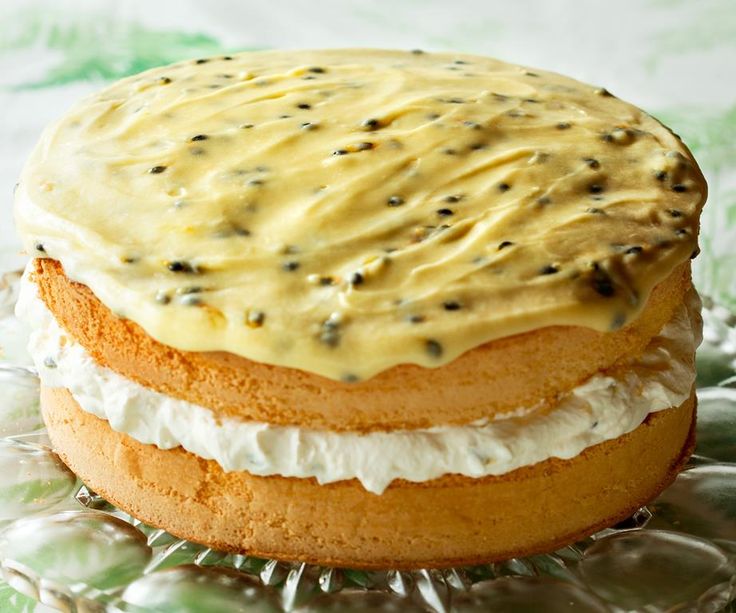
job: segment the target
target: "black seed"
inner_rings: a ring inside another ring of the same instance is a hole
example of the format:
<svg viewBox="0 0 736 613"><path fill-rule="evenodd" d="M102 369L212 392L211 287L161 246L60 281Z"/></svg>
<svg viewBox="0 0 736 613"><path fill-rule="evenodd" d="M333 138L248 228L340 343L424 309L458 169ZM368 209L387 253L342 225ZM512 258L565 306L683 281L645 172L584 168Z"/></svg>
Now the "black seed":
<svg viewBox="0 0 736 613"><path fill-rule="evenodd" d="M412 49L410 52L415 55L420 55L425 53L423 50L419 49Z"/></svg>
<svg viewBox="0 0 736 613"><path fill-rule="evenodd" d="M203 292L203 288L199 286L188 286L177 289L177 294L183 295L194 294Z"/></svg>
<svg viewBox="0 0 736 613"><path fill-rule="evenodd" d="M500 183L497 187L498 187L499 191L504 192L508 191L511 187L510 185L504 182Z"/></svg>
<svg viewBox="0 0 736 613"><path fill-rule="evenodd" d="M337 156L347 155L349 152L345 149L339 149L332 152L332 155Z"/></svg>
<svg viewBox="0 0 736 613"><path fill-rule="evenodd" d="M438 341L431 339L425 341L425 349L430 356L437 358L441 357L443 353L443 347Z"/></svg>
<svg viewBox="0 0 736 613"><path fill-rule="evenodd" d="M297 103L297 108L305 110L311 109L312 108L310 104L306 103L299 103L298 105Z"/></svg>
<svg viewBox="0 0 736 613"><path fill-rule="evenodd" d="M155 301L160 304L165 305L170 303L171 302L171 298L167 293L160 291L155 295Z"/></svg>
<svg viewBox="0 0 736 613"><path fill-rule="evenodd" d="M308 69L309 72L318 74L322 74L326 72L326 69L322 67L314 66L309 68Z"/></svg>
<svg viewBox="0 0 736 613"><path fill-rule="evenodd" d="M452 104L461 104L465 103L465 100L461 98L453 98L445 99L444 102Z"/></svg>
<svg viewBox="0 0 736 613"><path fill-rule="evenodd" d="M361 127L365 129L370 131L375 130L383 126L380 120L375 118L369 118L361 121Z"/></svg>
<svg viewBox="0 0 736 613"><path fill-rule="evenodd" d="M609 275L603 270L596 265L594 271L592 278L592 287L598 294L604 297L610 297L615 294L615 290L613 282Z"/></svg>
<svg viewBox="0 0 736 613"><path fill-rule="evenodd" d="M444 198L444 202L451 203L455 203L459 202L462 198L462 195L449 195Z"/></svg>
<svg viewBox="0 0 736 613"><path fill-rule="evenodd" d="M414 324L421 323L425 321L426 317L422 315L414 314L416 315L411 315L407 317L407 321Z"/></svg>
<svg viewBox="0 0 736 613"><path fill-rule="evenodd" d="M196 272L196 269L189 263L185 261L171 261L167 263L167 267L169 271L179 273L179 272L186 273L191 273Z"/></svg>
<svg viewBox="0 0 736 613"><path fill-rule="evenodd" d="M333 284L335 280L331 277L327 276L325 277L321 277L319 280L319 284L322 286L329 286Z"/></svg>
<svg viewBox="0 0 736 613"><path fill-rule="evenodd" d="M591 184L588 189L589 193L594 194L598 194L602 192L603 192L604 187L598 184Z"/></svg>
<svg viewBox="0 0 736 613"><path fill-rule="evenodd" d="M455 60L453 63L457 65L465 65L469 63L463 60Z"/></svg>
<svg viewBox="0 0 736 613"><path fill-rule="evenodd" d="M700 249L699 247L695 247L697 248L691 253L690 258L691 259L695 259L700 253Z"/></svg>
<svg viewBox="0 0 736 613"><path fill-rule="evenodd" d="M622 327L626 322L626 315L623 313L616 313L612 319L610 329L612 330L616 330ZM598 423L595 422L594 426Z"/></svg>
<svg viewBox="0 0 736 613"><path fill-rule="evenodd" d="M172 81L173 80L168 77L160 77L158 81L162 84L170 84Z"/></svg>
<svg viewBox="0 0 736 613"><path fill-rule="evenodd" d="M360 142L356 147L358 151L361 151L373 149L375 145L373 143L369 142Z"/></svg>
<svg viewBox="0 0 736 613"><path fill-rule="evenodd" d="M557 130L558 129L561 130L565 130L571 128L571 124L567 122L561 122L556 125Z"/></svg>
<svg viewBox="0 0 736 613"><path fill-rule="evenodd" d="M594 93L600 96L607 97L611 97L613 96L607 89L603 88L599 88L594 91Z"/></svg>
<svg viewBox="0 0 736 613"><path fill-rule="evenodd" d="M686 228L680 228L675 230L675 235L678 236L684 236L689 234L689 230Z"/></svg>
<svg viewBox="0 0 736 613"><path fill-rule="evenodd" d="M314 130L318 128L318 124L313 123L309 122L305 122L300 125L300 128L309 131Z"/></svg>
<svg viewBox="0 0 736 613"><path fill-rule="evenodd" d="M281 119L285 119L293 117L292 116L288 114L281 114L283 115L279 115L280 120Z"/></svg>
<svg viewBox="0 0 736 613"><path fill-rule="evenodd" d="M248 185L251 186L260 186L264 185L264 181L259 179L248 180Z"/></svg>
<svg viewBox="0 0 736 613"><path fill-rule="evenodd" d="M350 277L349 282L353 285L359 285L363 284L365 280L363 275L359 272L354 272Z"/></svg>
<svg viewBox="0 0 736 613"><path fill-rule="evenodd" d="M436 211L437 214L441 216L452 216L455 212L448 208L441 208Z"/></svg>
<svg viewBox="0 0 736 613"><path fill-rule="evenodd" d="M405 202L403 198L399 196L394 195L394 196L389 197L387 201L388 206L394 207L402 205Z"/></svg>
<svg viewBox="0 0 736 613"><path fill-rule="evenodd" d="M254 127L254 124L249 123L246 123L239 125L239 128L242 129L249 129Z"/></svg>
<svg viewBox="0 0 736 613"><path fill-rule="evenodd" d="M542 206L550 204L552 201L550 197L548 196L543 196L539 198L536 200L537 204L542 205Z"/></svg>
<svg viewBox="0 0 736 613"><path fill-rule="evenodd" d="M36 251L44 253L46 252L45 248L43 244L39 242L40 243L36 243L34 247L35 247Z"/></svg>
<svg viewBox="0 0 736 613"><path fill-rule="evenodd" d="M360 381L360 377L354 374L350 373L345 374L341 376L341 381L348 383L355 383L359 381Z"/></svg>
<svg viewBox="0 0 736 613"><path fill-rule="evenodd" d="M226 56L228 55L224 56L220 59L227 61L233 60L233 57L231 56Z"/></svg>
<svg viewBox="0 0 736 613"><path fill-rule="evenodd" d="M667 176L668 176L666 171L662 170L659 171L655 173L655 177L657 180L662 182L666 180Z"/></svg>
<svg viewBox="0 0 736 613"><path fill-rule="evenodd" d="M296 261L289 261L282 264L282 269L289 272L297 270L300 266L300 263Z"/></svg>
<svg viewBox="0 0 736 613"><path fill-rule="evenodd" d="M121 257L122 262L126 264L132 264L137 262L138 258L131 256L126 256L122 258Z"/></svg>
<svg viewBox="0 0 736 613"><path fill-rule="evenodd" d="M253 310L248 312L246 319L246 324L250 327L261 327L265 320L265 312L257 310Z"/></svg>
<svg viewBox="0 0 736 613"><path fill-rule="evenodd" d="M457 154L457 150L452 148L446 148L441 151L443 154L450 155L455 155Z"/></svg>
<svg viewBox="0 0 736 613"><path fill-rule="evenodd" d="M547 265L540 269L539 274L544 275L548 275L555 274L559 272L559 268L557 266L553 265Z"/></svg>
<svg viewBox="0 0 736 613"><path fill-rule="evenodd" d="M613 142L616 140L615 139L612 134L608 133L605 133L601 135L601 139L606 142Z"/></svg>
<svg viewBox="0 0 736 613"><path fill-rule="evenodd" d="M626 249L625 254L638 254L642 253L644 247L636 245L638 246L633 246Z"/></svg>
<svg viewBox="0 0 736 613"><path fill-rule="evenodd" d="M483 143L474 143L470 145L470 149L473 150L480 150L485 148L487 144Z"/></svg>
<svg viewBox="0 0 736 613"><path fill-rule="evenodd" d="M526 76L535 77L539 77L539 74L529 71L525 71L524 73Z"/></svg>
<svg viewBox="0 0 736 613"><path fill-rule="evenodd" d="M501 250L507 247L514 245L515 244L511 241L505 240L506 241L502 241L498 246L498 250Z"/></svg>
<svg viewBox="0 0 736 613"><path fill-rule="evenodd" d="M339 333L334 329L325 329L319 336L319 338L322 343L331 347L335 347L339 345L340 339Z"/></svg>
<svg viewBox="0 0 736 613"><path fill-rule="evenodd" d="M676 184L672 186L672 190L676 192L682 193L687 191L687 187L685 185L681 184Z"/></svg>
<svg viewBox="0 0 736 613"><path fill-rule="evenodd" d="M194 136L190 139L190 140L194 142L197 141L203 141L208 139L208 136L203 134L199 134Z"/></svg>
<svg viewBox="0 0 736 613"><path fill-rule="evenodd" d="M188 306L197 306L203 304L202 298L197 295L184 295L180 300L181 304Z"/></svg>
<svg viewBox="0 0 736 613"><path fill-rule="evenodd" d="M164 172L167 168L166 166L155 166L151 168L147 171L151 174L159 174Z"/></svg>
<svg viewBox="0 0 736 613"><path fill-rule="evenodd" d="M209 62L209 59L203 58L201 59L197 59L195 62L195 64L203 64Z"/></svg>
<svg viewBox="0 0 736 613"><path fill-rule="evenodd" d="M597 159L591 158L583 158L583 160L589 167L593 169L597 169L600 168L600 163Z"/></svg>
<svg viewBox="0 0 736 613"><path fill-rule="evenodd" d="M456 311L461 309L462 308L460 303L456 301L446 301L444 302L443 303L443 308L448 311Z"/></svg>

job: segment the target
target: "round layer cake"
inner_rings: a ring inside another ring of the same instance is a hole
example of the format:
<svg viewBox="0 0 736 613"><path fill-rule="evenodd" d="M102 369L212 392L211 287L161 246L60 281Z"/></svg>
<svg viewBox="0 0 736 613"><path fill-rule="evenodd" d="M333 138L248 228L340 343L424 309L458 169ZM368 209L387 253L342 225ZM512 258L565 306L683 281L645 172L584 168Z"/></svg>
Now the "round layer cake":
<svg viewBox="0 0 736 613"><path fill-rule="evenodd" d="M692 451L695 416L694 353L700 338L699 300L689 277L706 185L688 149L661 123L604 90L568 78L476 56L393 51L335 50L245 53L183 62L127 78L82 101L46 131L23 172L16 194L16 224L33 259L28 266L17 311L33 327L30 348L43 382L42 408L56 451L89 487L145 522L218 549L340 566L405 568L467 564L551 550L623 519L669 484Z"/></svg>

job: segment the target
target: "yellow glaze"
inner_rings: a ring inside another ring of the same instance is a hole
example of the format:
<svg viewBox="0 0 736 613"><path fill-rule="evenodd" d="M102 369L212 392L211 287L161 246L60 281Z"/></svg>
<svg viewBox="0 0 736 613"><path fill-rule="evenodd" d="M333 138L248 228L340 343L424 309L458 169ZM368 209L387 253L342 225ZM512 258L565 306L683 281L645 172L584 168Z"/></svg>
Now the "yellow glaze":
<svg viewBox="0 0 736 613"><path fill-rule="evenodd" d="M344 381L362 380L399 363L438 366L489 340L553 324L581 325L604 331L620 327L639 313L653 286L694 253L706 185L688 151L671 132L645 113L602 90L561 76L475 56L394 51L332 50L249 53L178 63L125 79L82 101L46 132L25 167L16 196L16 219L29 251L61 260L69 276L84 283L113 311L138 323L155 339L184 350L224 350L258 361L301 369Z"/></svg>

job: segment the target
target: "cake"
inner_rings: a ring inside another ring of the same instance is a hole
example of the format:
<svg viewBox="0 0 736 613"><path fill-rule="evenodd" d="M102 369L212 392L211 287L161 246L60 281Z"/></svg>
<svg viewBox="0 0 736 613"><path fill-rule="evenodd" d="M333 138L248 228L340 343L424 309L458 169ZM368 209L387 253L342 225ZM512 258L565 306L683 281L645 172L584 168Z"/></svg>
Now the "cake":
<svg viewBox="0 0 736 613"><path fill-rule="evenodd" d="M15 193L15 222L31 257L16 312L32 325L30 349L42 380L42 412L56 452L91 489L147 524L224 551L329 565L368 568L414 568L472 564L552 550L624 519L669 485L692 452L695 420L694 353L700 338L699 302L689 274L707 187L694 159L676 135L639 109L598 88L552 73L470 55L378 50L260 51L187 61L134 75L84 99L46 130L26 165Z"/></svg>

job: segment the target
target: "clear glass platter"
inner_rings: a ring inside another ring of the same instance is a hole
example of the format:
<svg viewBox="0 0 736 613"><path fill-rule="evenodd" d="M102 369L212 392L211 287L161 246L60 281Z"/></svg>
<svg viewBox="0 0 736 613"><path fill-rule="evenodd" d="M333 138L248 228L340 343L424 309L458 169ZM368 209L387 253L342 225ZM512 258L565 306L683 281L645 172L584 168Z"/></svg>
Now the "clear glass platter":
<svg viewBox="0 0 736 613"><path fill-rule="evenodd" d="M13 315L18 274L0 276L0 570L5 583L0 583L0 611L9 613L38 611L189 612L215 613L282 611L510 611L647 612L736 611L736 316L706 299L704 308L705 340L698 357L698 445L689 466L660 497L617 526L549 554L466 568L373 572L331 568L227 554L188 542L146 525L106 502L82 485L52 451L38 410L38 380L23 349L26 332Z"/></svg>

